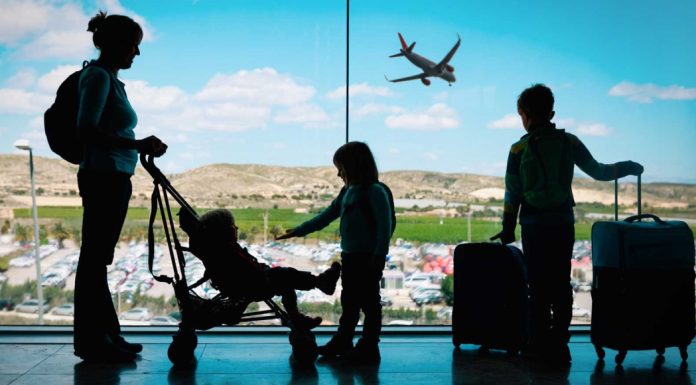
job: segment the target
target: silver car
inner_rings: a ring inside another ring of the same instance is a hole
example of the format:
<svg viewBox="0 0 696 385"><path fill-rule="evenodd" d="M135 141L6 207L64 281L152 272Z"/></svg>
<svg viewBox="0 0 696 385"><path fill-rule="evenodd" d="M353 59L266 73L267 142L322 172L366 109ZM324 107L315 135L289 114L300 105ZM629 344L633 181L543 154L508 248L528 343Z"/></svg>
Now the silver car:
<svg viewBox="0 0 696 385"><path fill-rule="evenodd" d="M132 320L143 321L148 320L152 318L152 314L150 313L149 309L145 308L134 308L130 310L121 314L119 318L123 320Z"/></svg>
<svg viewBox="0 0 696 385"><path fill-rule="evenodd" d="M19 312L28 313L38 313L39 309L39 304L38 300L34 299L30 299L15 307L15 311ZM42 307L44 312L46 312L49 310L49 306L45 300Z"/></svg>
<svg viewBox="0 0 696 385"><path fill-rule="evenodd" d="M66 303L59 306L55 307L51 310L51 313L55 315L69 316L73 316L74 314L74 304L72 303Z"/></svg>

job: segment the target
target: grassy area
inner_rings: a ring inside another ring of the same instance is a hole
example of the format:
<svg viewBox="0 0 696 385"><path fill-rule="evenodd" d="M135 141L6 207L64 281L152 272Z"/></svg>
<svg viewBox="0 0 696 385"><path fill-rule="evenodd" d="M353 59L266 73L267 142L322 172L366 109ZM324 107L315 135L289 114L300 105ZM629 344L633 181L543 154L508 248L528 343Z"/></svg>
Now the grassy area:
<svg viewBox="0 0 696 385"><path fill-rule="evenodd" d="M396 229L393 239L399 238L415 242L437 242L453 244L468 240L468 226L466 217L452 218L442 218L442 224L439 216L408 216L398 215ZM258 239L262 234L264 209L247 208L233 210L236 220L241 232ZM291 209L268 209L268 224L270 229L278 226L282 231L292 228L313 217L313 213L296 213ZM41 219L62 220L66 226L79 226L83 208L77 207L39 207L38 214ZM500 231L500 221L473 219L471 223L471 242L478 242L485 241ZM135 207L129 209L125 229L135 227L145 230L149 216L149 208ZM338 220L319 232L308 237L329 241L338 241ZM590 240L592 223L586 222L576 223L576 240ZM31 218L31 211L27 209L14 209L15 218ZM210 209L197 209L199 215ZM516 236L519 240L519 225ZM692 225L692 231L696 230Z"/></svg>

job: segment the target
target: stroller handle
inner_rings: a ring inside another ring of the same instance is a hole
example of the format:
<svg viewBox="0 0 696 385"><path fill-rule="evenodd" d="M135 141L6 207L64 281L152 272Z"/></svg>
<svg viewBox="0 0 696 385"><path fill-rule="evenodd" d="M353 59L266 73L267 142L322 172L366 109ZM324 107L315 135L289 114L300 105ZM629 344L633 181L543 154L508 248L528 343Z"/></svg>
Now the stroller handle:
<svg viewBox="0 0 696 385"><path fill-rule="evenodd" d="M141 153L139 157L142 165L151 176L155 185L159 184L165 190L170 193L173 198L178 202L182 210L186 210L194 219L199 217L193 208L189 204L174 188L169 181L161 171L154 163L154 156L150 154Z"/></svg>

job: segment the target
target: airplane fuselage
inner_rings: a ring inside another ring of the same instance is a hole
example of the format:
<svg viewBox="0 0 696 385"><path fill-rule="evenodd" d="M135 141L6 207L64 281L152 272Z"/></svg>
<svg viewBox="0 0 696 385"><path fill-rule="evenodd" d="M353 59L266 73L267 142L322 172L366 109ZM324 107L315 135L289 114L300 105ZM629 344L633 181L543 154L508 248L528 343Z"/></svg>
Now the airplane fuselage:
<svg viewBox="0 0 696 385"><path fill-rule="evenodd" d="M408 60L413 64L418 67L429 77L439 77L448 82L449 83L454 83L456 79L453 73L449 71L446 67L440 73L436 68L437 64L413 52L409 52L402 49L401 51Z"/></svg>

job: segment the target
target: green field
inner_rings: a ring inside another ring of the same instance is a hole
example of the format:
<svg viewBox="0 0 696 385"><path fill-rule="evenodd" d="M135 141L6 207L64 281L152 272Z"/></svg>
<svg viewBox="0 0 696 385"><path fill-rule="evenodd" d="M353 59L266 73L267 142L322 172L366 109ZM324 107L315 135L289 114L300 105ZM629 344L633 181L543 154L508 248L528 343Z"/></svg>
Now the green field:
<svg viewBox="0 0 696 385"><path fill-rule="evenodd" d="M463 217L441 219L436 216L408 216L398 215L397 220L397 226L393 239L401 238L408 241L419 242L433 242L455 244L468 240L467 218ZM239 230L255 237L262 236L264 209L248 209L233 209ZM295 213L292 209L269 209L268 228L279 227L283 230L291 228L311 218L314 214ZM43 220L58 220L74 226L79 225L82 214L82 207L38 207L38 217ZM500 230L500 221L475 219L471 223L471 242L485 241ZM126 228L138 227L145 228L149 217L149 208L135 207L128 210ZM333 241L337 240L338 220L317 234L313 234L308 237ZM591 223L577 223L576 228L576 239L581 240L590 239ZM15 218L31 218L31 209L14 209ZM208 210L198 209L199 214ZM519 240L519 226L516 236Z"/></svg>

